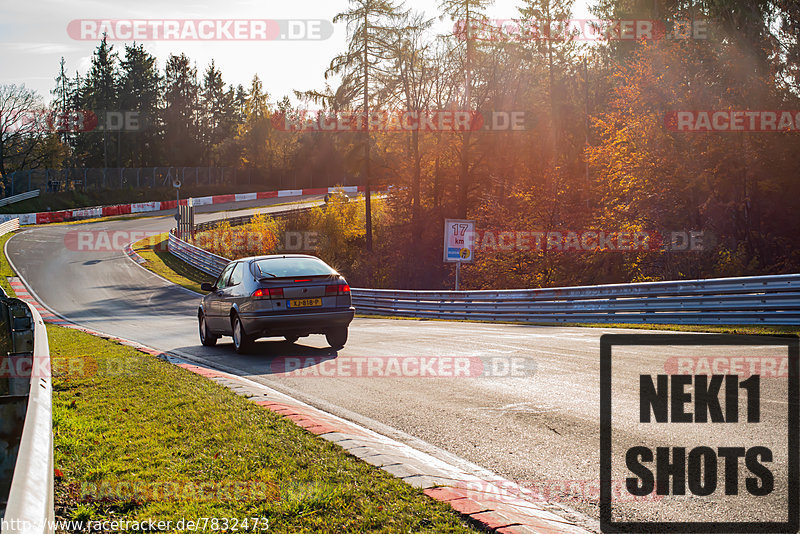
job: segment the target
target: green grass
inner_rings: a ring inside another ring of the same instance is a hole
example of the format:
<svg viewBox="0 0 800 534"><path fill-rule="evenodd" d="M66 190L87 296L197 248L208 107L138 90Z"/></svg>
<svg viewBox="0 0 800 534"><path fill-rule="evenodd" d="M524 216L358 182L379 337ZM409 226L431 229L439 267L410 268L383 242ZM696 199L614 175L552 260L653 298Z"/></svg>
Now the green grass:
<svg viewBox="0 0 800 534"><path fill-rule="evenodd" d="M576 323L567 326L577 326L597 328L621 328L691 332L719 333L749 335L773 335L800 334L800 327L796 326L786 326L774 325L770 326L762 325L662 325L636 324L589 324Z"/></svg>
<svg viewBox="0 0 800 534"><path fill-rule="evenodd" d="M204 282L214 282L216 278L189 265L168 252L166 245L167 241L167 233L137 241L133 246L133 250L148 262L142 266L176 284L196 292L201 293L200 285Z"/></svg>
<svg viewBox="0 0 800 534"><path fill-rule="evenodd" d="M7 279L7 277L11 277L16 276L9 263L5 255L5 243L16 233L13 232L0 236L0 285L7 295L13 297L15 293Z"/></svg>
<svg viewBox="0 0 800 534"><path fill-rule="evenodd" d="M56 468L61 472L56 485L56 515L66 519L136 519L173 520L207 517L268 517L271 532L472 532L450 508L384 472L345 453L341 448L313 435L276 414L258 406L207 379L132 348L67 328L48 326L54 375L53 425ZM186 497L186 483L206 483L215 488L227 484L249 489L232 498L205 500ZM115 484L121 481L139 484L133 493L118 484L105 502L76 502L76 497L101 483ZM176 497L153 496L146 488L168 488L170 482L180 489Z"/></svg>

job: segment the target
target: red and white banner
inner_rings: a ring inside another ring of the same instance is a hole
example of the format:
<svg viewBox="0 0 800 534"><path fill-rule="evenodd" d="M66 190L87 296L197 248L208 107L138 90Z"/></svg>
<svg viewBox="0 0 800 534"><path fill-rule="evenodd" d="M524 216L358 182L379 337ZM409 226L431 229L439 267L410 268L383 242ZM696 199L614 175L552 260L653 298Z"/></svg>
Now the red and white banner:
<svg viewBox="0 0 800 534"><path fill-rule="evenodd" d="M76 209L72 210L19 214L0 214L0 222L16 218L20 218L20 225L45 224L95 218L168 210L176 208L176 200L170 201L157 201L138 203ZM210 205L240 202L279 197L293 197L331 193L339 190L348 193L363 191L363 186L345 186L341 187L315 188L218 195L193 198L193 206ZM187 199L182 199L180 204L187 205Z"/></svg>

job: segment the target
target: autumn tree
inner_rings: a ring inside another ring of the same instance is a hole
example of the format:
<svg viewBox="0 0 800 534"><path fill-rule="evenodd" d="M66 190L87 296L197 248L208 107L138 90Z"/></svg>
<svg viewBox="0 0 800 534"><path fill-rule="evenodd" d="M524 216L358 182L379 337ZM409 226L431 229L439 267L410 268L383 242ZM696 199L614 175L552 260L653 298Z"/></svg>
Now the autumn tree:
<svg viewBox="0 0 800 534"><path fill-rule="evenodd" d="M370 112L379 92L374 86L374 79L381 75L387 75L391 59L391 47L403 15L398 5L391 0L350 0L349 9L336 15L333 19L333 23L346 22L348 34L348 48L346 52L335 57L331 62L326 74L326 78L332 75L341 75L341 85L338 99L364 114L362 178L365 190L366 213L365 220L367 250L372 251L372 227L370 161L370 133L369 120Z"/></svg>
<svg viewBox="0 0 800 534"><path fill-rule="evenodd" d="M439 7L443 12L455 25L453 34L459 40L463 42L462 66L464 75L461 105L463 110L468 111L479 110L474 104L473 95L473 66L477 49L475 33L476 28L484 27L487 23L485 11L486 7L491 4L491 0L440 0ZM459 157L457 215L462 218L467 216L470 189L472 185L472 173L470 156L472 135L471 129L466 129L461 135L461 145Z"/></svg>
<svg viewBox="0 0 800 534"><path fill-rule="evenodd" d="M391 44L392 67L390 76L384 77L383 84L387 94L385 98L390 104L399 104L398 108L421 116L425 112L430 112L432 83L435 70L431 64L430 51L430 43L427 32L433 22L420 14L406 13L397 35ZM421 161L420 134L419 128L414 128L408 134L408 143L411 167L412 224L414 238L418 239L421 231L420 222Z"/></svg>
<svg viewBox="0 0 800 534"><path fill-rule="evenodd" d="M8 174L18 170L38 168L47 161L48 151L44 149L50 136L46 128L46 110L42 101L36 92L28 89L23 85L1 85L0 90L0 172L5 190L9 185Z"/></svg>

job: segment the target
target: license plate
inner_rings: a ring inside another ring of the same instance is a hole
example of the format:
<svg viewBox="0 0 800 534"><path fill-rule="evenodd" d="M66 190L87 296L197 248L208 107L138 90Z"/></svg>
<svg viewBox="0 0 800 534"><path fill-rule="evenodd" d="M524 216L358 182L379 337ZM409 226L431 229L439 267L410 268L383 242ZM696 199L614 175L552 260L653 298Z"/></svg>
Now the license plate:
<svg viewBox="0 0 800 534"><path fill-rule="evenodd" d="M317 306L322 306L322 299L318 298L314 298L310 299L306 299L290 300L288 308L314 307Z"/></svg>

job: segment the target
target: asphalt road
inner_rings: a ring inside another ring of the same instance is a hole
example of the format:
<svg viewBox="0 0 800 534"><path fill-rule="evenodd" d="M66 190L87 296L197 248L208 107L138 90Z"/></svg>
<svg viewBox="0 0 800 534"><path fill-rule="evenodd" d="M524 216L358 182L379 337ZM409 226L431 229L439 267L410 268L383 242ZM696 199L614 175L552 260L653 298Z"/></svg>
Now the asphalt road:
<svg viewBox="0 0 800 534"><path fill-rule="evenodd" d="M151 274L128 259L121 250L103 251L76 250L67 235L75 231L166 231L175 222L167 216L138 219L40 227L21 232L8 241L7 252L16 269L46 306L76 323L226 369L251 378L321 408L441 456L454 455L542 492L549 501L560 503L594 519L598 518L599 436L599 342L601 334L627 332L619 329L571 328L355 318L347 346L336 354L327 347L323 336L311 336L291 345L281 340L261 340L254 355L236 356L227 337L214 349L200 346L195 316L199 297ZM769 466L775 477L775 490L765 497L746 496L744 477L753 476L740 464L740 496L723 496L719 490L708 497L690 496L615 500L614 519L634 521L722 521L785 520L787 493L786 386L784 378L761 380L761 424L724 423L639 424L639 374L663 372L670 355L685 354L682 349L633 347L613 352L613 480L622 482L630 474L624 464L624 451L635 446L721 446L769 446L775 455ZM446 378L313 376L331 372L330 360L352 364L380 357L395 357L400 364L417 358L468 358L473 370L477 359L500 372L507 363L518 363L524 376L463 376ZM774 349L696 349L693 356L776 355ZM308 376L284 376L277 367L287 362L300 362ZM221 214L200 214L197 221L220 218ZM744 399L740 399L741 415L746 414Z"/></svg>

